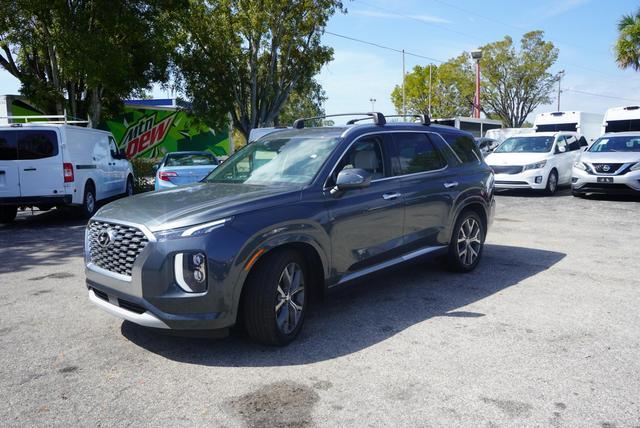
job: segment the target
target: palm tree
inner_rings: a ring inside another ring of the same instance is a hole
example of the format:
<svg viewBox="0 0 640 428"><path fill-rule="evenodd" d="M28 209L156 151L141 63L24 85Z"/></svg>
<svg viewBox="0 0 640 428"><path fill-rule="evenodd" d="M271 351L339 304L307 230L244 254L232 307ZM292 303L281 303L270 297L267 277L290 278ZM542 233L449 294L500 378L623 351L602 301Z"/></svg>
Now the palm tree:
<svg viewBox="0 0 640 428"><path fill-rule="evenodd" d="M618 24L619 37L614 47L614 51L619 68L632 68L637 71L640 71L640 9L634 14L624 15L620 20Z"/></svg>

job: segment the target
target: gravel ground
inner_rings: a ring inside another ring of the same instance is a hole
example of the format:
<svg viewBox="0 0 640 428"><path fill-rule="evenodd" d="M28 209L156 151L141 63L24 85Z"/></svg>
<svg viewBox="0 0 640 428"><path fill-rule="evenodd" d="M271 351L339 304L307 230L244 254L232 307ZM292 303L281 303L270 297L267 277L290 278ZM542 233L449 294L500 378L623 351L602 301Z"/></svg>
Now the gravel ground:
<svg viewBox="0 0 640 428"><path fill-rule="evenodd" d="M88 302L84 281L82 255L83 225L63 212L24 214L11 226L0 227L0 346L0 426L110 426L121 425L224 426L513 426L640 427L640 326L639 201L622 199L575 199L566 190L551 198L522 194L499 195L496 219L488 238L482 263L472 275L447 274L434 262L409 265L333 293L313 310L298 341L284 349L263 348L237 336L222 340L183 338L161 335L111 317Z"/></svg>

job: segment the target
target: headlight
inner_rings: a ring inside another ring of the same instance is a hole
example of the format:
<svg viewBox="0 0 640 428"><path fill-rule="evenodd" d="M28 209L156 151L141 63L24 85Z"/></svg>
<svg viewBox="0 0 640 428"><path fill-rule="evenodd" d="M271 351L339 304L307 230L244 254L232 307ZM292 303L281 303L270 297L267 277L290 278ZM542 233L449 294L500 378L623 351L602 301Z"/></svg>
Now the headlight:
<svg viewBox="0 0 640 428"><path fill-rule="evenodd" d="M154 233L158 241L174 239L183 237L198 236L208 233L215 229L220 227L232 220L232 217L218 220L211 222L204 223L193 226L189 226L181 228L163 230Z"/></svg>
<svg viewBox="0 0 640 428"><path fill-rule="evenodd" d="M184 291L192 293L200 293L206 291L207 287L207 259L205 253L198 251L186 252L175 254L174 266L175 278L177 283Z"/></svg>
<svg viewBox="0 0 640 428"><path fill-rule="evenodd" d="M539 169L544 168L546 164L546 160L544 160L539 162L527 165L524 166L523 171Z"/></svg>
<svg viewBox="0 0 640 428"><path fill-rule="evenodd" d="M576 162L575 164L574 162L574 167L575 167L581 170L587 171L587 165L582 162Z"/></svg>
<svg viewBox="0 0 640 428"><path fill-rule="evenodd" d="M640 170L640 162L637 163L630 168L631 171L635 171Z"/></svg>

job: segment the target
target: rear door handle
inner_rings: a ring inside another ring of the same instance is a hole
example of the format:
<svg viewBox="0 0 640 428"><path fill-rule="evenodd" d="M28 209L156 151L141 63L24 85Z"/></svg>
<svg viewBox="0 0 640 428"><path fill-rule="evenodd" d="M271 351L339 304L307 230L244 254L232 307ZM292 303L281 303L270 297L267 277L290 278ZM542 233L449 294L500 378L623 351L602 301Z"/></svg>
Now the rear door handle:
<svg viewBox="0 0 640 428"><path fill-rule="evenodd" d="M401 195L401 193L397 193L386 193L382 195L383 199L388 200L393 200L399 198Z"/></svg>
<svg viewBox="0 0 640 428"><path fill-rule="evenodd" d="M450 181L452 182L446 182L444 183L444 187L448 189L451 188L457 187L459 184L459 183L455 181Z"/></svg>
<svg viewBox="0 0 640 428"><path fill-rule="evenodd" d="M38 169L34 168L25 168L24 171L35 171Z"/></svg>

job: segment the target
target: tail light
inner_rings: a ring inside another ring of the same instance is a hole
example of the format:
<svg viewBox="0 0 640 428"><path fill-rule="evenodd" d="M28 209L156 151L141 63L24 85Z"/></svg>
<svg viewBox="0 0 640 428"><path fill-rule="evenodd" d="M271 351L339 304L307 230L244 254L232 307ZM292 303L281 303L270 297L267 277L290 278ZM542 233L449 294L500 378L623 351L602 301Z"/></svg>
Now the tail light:
<svg viewBox="0 0 640 428"><path fill-rule="evenodd" d="M175 172L169 171L162 171L160 172L159 173L159 179L165 181L170 181L171 176L172 177L176 177L179 175Z"/></svg>
<svg viewBox="0 0 640 428"><path fill-rule="evenodd" d="M74 181L74 174L73 165L70 163L63 163L63 167L64 181L65 183L69 183Z"/></svg>

